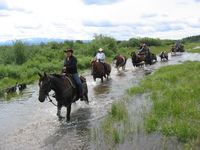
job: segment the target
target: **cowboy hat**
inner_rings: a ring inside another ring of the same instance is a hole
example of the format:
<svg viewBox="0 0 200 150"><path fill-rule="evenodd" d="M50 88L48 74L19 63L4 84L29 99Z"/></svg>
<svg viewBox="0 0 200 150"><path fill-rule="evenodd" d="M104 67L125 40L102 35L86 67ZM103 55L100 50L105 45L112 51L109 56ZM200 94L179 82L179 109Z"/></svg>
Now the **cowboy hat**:
<svg viewBox="0 0 200 150"><path fill-rule="evenodd" d="M101 52L104 50L101 48L100 47L98 51Z"/></svg>
<svg viewBox="0 0 200 150"><path fill-rule="evenodd" d="M67 49L63 52L67 53L65 52L69 52L73 53L73 50L70 48L65 48Z"/></svg>

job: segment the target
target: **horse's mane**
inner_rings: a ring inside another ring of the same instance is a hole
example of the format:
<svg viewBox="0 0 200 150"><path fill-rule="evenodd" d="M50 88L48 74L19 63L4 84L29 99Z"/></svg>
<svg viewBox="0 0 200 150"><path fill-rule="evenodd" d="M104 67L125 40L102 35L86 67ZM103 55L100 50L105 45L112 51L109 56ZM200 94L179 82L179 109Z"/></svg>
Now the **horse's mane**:
<svg viewBox="0 0 200 150"><path fill-rule="evenodd" d="M61 78L65 75L61 74L53 73L55 74L48 74L55 77Z"/></svg>

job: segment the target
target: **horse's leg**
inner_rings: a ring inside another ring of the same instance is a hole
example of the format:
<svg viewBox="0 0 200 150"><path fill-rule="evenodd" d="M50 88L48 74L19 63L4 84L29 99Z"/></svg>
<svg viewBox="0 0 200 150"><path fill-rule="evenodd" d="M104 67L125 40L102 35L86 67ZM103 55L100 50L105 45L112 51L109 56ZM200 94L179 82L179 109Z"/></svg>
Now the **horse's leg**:
<svg viewBox="0 0 200 150"><path fill-rule="evenodd" d="M70 117L71 109L71 102L67 107L67 114L66 115L67 121L70 121Z"/></svg>
<svg viewBox="0 0 200 150"><path fill-rule="evenodd" d="M84 95L86 99L85 101L88 105L89 103L88 94L87 93Z"/></svg>
<svg viewBox="0 0 200 150"><path fill-rule="evenodd" d="M101 82L103 82L103 75L101 78Z"/></svg>
<svg viewBox="0 0 200 150"><path fill-rule="evenodd" d="M125 70L125 66L126 65L122 66L122 70Z"/></svg>
<svg viewBox="0 0 200 150"><path fill-rule="evenodd" d="M65 117L61 116L61 111L62 105L58 104L57 105L57 115L59 118L63 118Z"/></svg>

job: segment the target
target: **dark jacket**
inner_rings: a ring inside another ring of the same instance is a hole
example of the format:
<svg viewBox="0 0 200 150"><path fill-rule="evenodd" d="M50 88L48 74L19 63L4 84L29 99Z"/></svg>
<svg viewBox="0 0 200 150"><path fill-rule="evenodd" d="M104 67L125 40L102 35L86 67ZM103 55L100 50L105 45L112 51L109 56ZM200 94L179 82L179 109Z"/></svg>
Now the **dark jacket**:
<svg viewBox="0 0 200 150"><path fill-rule="evenodd" d="M64 61L64 67L66 67L67 68L65 73L72 74L77 73L77 58L76 57L72 55L72 57L71 55L68 62L66 57Z"/></svg>

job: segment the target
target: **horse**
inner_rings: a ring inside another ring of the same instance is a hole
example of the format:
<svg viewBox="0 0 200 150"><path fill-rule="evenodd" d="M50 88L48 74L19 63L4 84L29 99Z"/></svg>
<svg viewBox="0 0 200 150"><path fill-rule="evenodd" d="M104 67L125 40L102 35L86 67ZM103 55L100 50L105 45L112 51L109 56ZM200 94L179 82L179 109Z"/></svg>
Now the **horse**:
<svg viewBox="0 0 200 150"><path fill-rule="evenodd" d="M108 78L109 74L110 76L111 69L111 65L109 63L105 62L107 67L106 69L105 68L104 64L100 62L97 62L97 60L91 60L90 63L91 69L91 73L93 76L94 81L96 81L96 78L100 78L102 83L103 81L103 77ZM106 70L107 70L108 71L104 71Z"/></svg>
<svg viewBox="0 0 200 150"><path fill-rule="evenodd" d="M141 61L139 56L134 52L131 53L133 66L135 67L140 66L137 64L141 62Z"/></svg>
<svg viewBox="0 0 200 150"><path fill-rule="evenodd" d="M174 54L176 55L177 49L177 47L176 46L172 46L171 49L171 55Z"/></svg>
<svg viewBox="0 0 200 150"><path fill-rule="evenodd" d="M185 50L184 51L184 46L180 45L181 46L177 46L177 52L184 52Z"/></svg>
<svg viewBox="0 0 200 150"><path fill-rule="evenodd" d="M157 62L157 58L156 54L152 53L151 52L152 56L152 61L153 61Z"/></svg>
<svg viewBox="0 0 200 150"><path fill-rule="evenodd" d="M168 53L166 51L162 51L159 56L161 58L161 62L163 58L164 59L168 60Z"/></svg>
<svg viewBox="0 0 200 150"><path fill-rule="evenodd" d="M125 70L126 60L127 62L126 56L120 55L116 55L118 56L115 56L113 60L114 60L115 67L115 69L116 67L119 72L119 68L122 67L122 70Z"/></svg>
<svg viewBox="0 0 200 150"><path fill-rule="evenodd" d="M67 112L66 117L68 122L70 120L71 106L72 103L76 101L80 98L78 89L75 83L70 76L68 76L61 74L48 74L44 73L44 75L43 75L38 72L39 77L39 96L38 98L40 102L44 102L47 97L49 97L49 93L52 89L55 93L55 97L57 102L57 115L59 118L63 118L65 117L61 116L61 110L62 106L68 107L67 108ZM85 101L88 103L88 90L86 81L84 81L82 80L84 92Z"/></svg>

